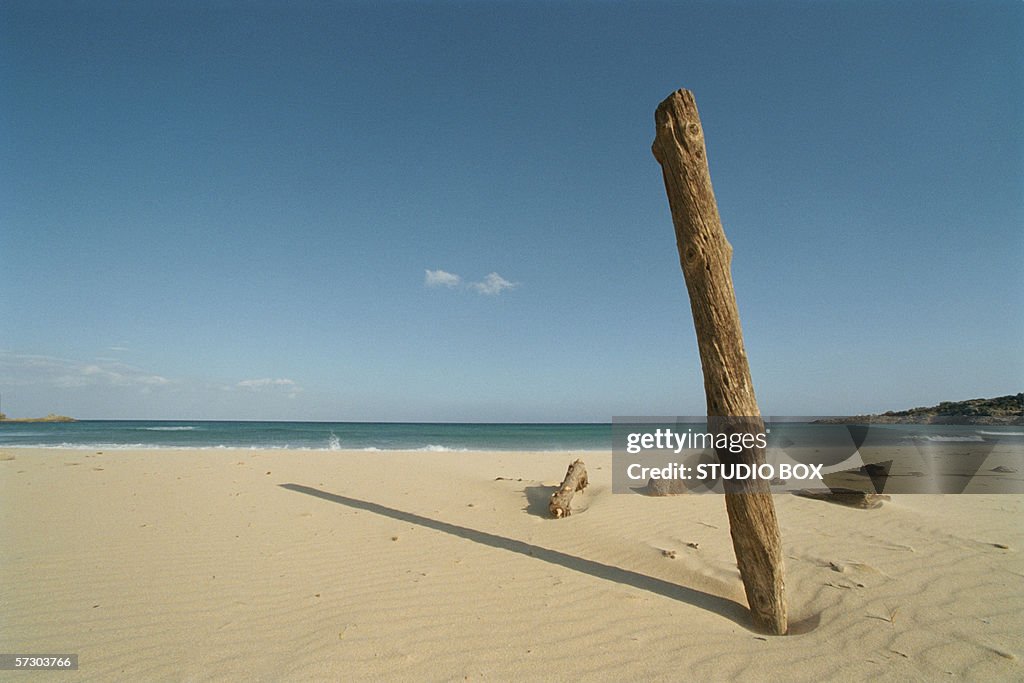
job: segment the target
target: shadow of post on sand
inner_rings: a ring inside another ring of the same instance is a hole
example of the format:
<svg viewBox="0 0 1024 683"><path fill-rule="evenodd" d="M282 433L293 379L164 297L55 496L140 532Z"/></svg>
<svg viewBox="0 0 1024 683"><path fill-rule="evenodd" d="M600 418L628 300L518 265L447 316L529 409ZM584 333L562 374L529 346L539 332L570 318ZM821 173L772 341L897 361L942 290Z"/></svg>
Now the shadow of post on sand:
<svg viewBox="0 0 1024 683"><path fill-rule="evenodd" d="M502 536L445 522L416 514L294 483L279 484L282 488L353 508L374 513L404 522L418 525L491 547L523 555L602 579L633 587L701 608L731 620L746 629L755 632L747 607L732 600L635 572Z"/></svg>

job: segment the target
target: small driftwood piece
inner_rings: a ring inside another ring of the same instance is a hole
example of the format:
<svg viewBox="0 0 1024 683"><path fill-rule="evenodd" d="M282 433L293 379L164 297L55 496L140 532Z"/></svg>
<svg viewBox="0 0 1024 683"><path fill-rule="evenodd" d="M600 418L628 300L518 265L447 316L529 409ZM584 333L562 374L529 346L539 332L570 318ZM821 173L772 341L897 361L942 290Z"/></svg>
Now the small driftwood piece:
<svg viewBox="0 0 1024 683"><path fill-rule="evenodd" d="M884 494L879 494L844 488L836 488L829 491L817 491L805 489L792 492L796 496L829 502L859 509L875 509L881 507L884 501L890 501L891 497Z"/></svg>
<svg viewBox="0 0 1024 683"><path fill-rule="evenodd" d="M588 484L587 473L582 459L577 459L569 466L564 479L558 489L552 494L549 506L549 512L557 519L571 515L570 504L575 493L584 489Z"/></svg>

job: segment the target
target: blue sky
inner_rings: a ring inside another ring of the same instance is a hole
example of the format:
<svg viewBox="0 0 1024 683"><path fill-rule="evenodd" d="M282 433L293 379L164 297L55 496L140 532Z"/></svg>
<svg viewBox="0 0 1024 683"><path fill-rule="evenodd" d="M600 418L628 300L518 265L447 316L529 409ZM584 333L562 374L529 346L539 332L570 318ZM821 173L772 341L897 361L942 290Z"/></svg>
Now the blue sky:
<svg viewBox="0 0 1024 683"><path fill-rule="evenodd" d="M733 275L761 412L779 415L857 413L1022 391L1024 374L1024 5L1018 2L857 2L592 3L442 2L410 3L94 3L6 2L0 9L0 368L3 410L12 416L61 412L84 418L477 421L609 421L613 415L702 414L704 399L699 358L659 167L650 153L655 106L677 87L694 91L704 125L712 177L726 233L734 248Z"/></svg>

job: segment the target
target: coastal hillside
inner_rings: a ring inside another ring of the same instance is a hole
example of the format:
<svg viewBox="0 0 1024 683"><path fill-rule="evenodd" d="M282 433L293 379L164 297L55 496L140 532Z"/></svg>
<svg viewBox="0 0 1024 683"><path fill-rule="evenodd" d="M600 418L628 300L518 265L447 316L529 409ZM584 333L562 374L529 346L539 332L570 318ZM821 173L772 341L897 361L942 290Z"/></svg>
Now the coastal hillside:
<svg viewBox="0 0 1024 683"><path fill-rule="evenodd" d="M847 418L830 418L819 421L827 423L847 423L862 422L896 424L967 424L990 425L1024 425L1024 393L993 398L981 398L955 402L947 401L934 406L913 408L901 411L890 411L880 414L854 416Z"/></svg>

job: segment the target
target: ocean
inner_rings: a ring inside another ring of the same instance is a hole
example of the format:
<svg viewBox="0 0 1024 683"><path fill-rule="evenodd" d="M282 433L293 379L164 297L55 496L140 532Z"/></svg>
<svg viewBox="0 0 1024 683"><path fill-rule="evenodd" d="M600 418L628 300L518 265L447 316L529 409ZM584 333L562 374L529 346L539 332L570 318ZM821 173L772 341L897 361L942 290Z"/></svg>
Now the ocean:
<svg viewBox="0 0 1024 683"><path fill-rule="evenodd" d="M0 423L0 446L98 449L193 448L289 449L390 451L394 450L451 451L494 450L564 451L611 449L611 424L523 424L401 423L240 421L133 421L83 420L64 423Z"/></svg>
<svg viewBox="0 0 1024 683"><path fill-rule="evenodd" d="M0 423L0 446L95 449L198 448L352 450L379 451L402 450L440 451L504 450L511 451L611 451L613 443L613 424L553 424L408 423L237 421L141 421L84 420L67 423ZM1024 433L1020 427L917 425L871 425L872 442L894 445L909 443L1003 442L1018 449L1024 446ZM805 442L819 432L835 432L835 426L772 422L773 439Z"/></svg>

